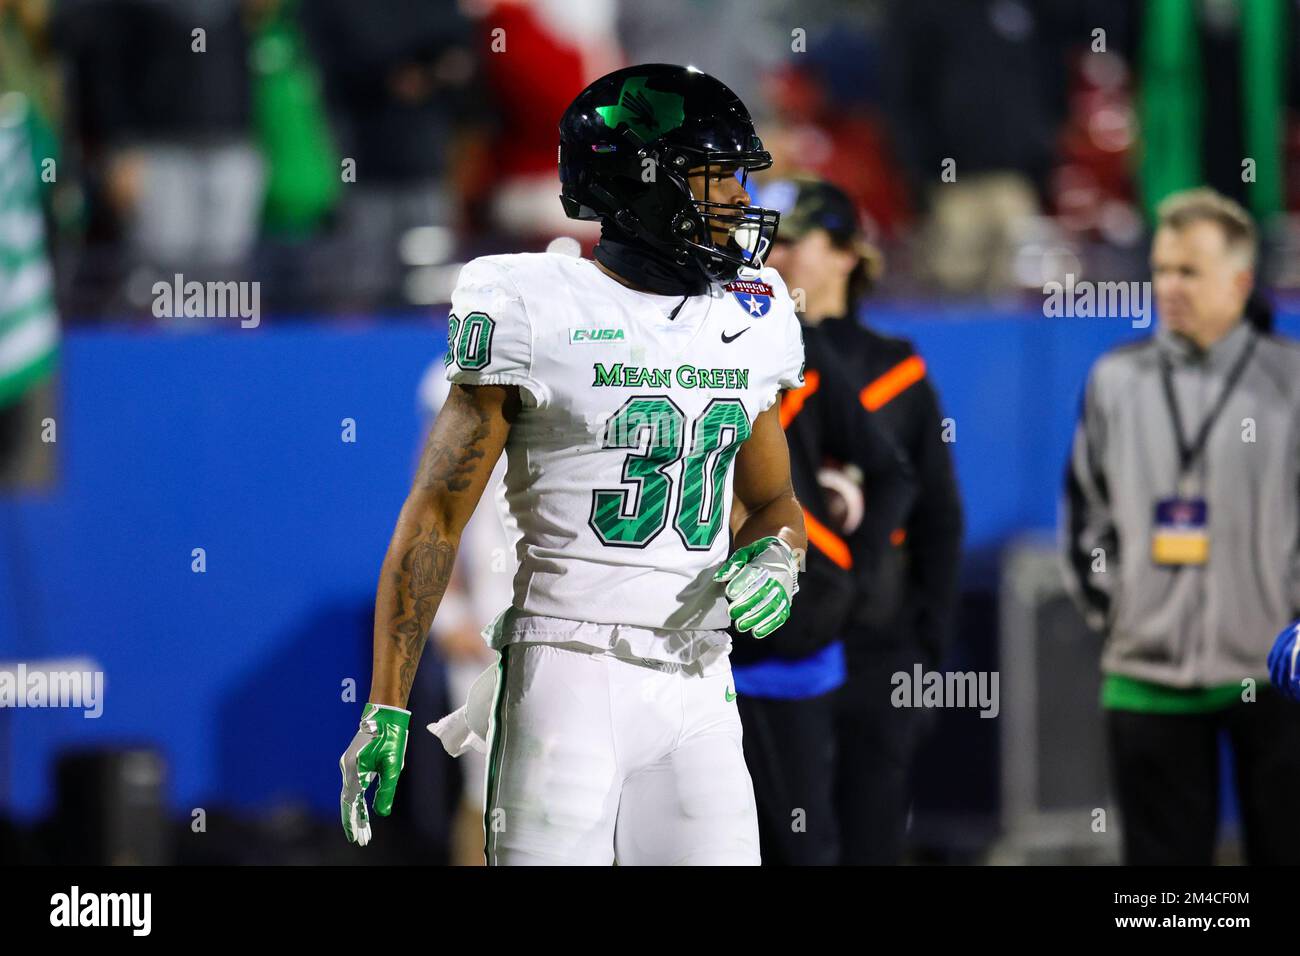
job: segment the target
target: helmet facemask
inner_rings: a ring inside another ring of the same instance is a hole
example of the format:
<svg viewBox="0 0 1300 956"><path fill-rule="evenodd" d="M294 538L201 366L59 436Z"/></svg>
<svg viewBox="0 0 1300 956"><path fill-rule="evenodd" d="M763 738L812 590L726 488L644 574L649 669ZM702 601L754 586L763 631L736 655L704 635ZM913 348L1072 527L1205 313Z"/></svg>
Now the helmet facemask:
<svg viewBox="0 0 1300 956"><path fill-rule="evenodd" d="M715 201L709 194L711 180L718 174L738 175L742 188L746 185L749 173L771 167L771 156L764 150L727 152L676 147L667 174L690 201L674 217L671 226L672 236L713 281L731 281L740 269L760 270L776 236L780 215L777 210L757 206ZM688 175L702 171L704 175L704 198L697 198L689 186Z"/></svg>

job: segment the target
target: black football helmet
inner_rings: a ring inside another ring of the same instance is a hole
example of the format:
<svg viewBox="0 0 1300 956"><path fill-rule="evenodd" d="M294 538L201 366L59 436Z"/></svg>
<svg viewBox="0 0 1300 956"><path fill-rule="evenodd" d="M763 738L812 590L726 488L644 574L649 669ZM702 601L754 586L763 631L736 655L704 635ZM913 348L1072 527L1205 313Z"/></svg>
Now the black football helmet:
<svg viewBox="0 0 1300 956"><path fill-rule="evenodd" d="M596 80L577 96L560 120L559 169L564 210L571 219L608 221L683 265L693 261L711 282L730 282L741 268L759 269L778 229L779 213L772 209L712 201L707 194L708 175L737 172L743 187L749 173L772 165L743 102L720 81L694 68L665 64L650 64L621 69ZM706 175L704 199L694 197L687 180L688 174L703 167ZM714 230L726 230L725 242L715 242Z"/></svg>

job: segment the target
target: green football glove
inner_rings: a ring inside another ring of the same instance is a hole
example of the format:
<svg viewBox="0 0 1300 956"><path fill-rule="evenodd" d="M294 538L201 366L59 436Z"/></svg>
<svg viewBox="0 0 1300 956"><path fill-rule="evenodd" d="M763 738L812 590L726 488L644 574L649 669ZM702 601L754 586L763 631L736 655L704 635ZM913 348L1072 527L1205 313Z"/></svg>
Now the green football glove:
<svg viewBox="0 0 1300 956"><path fill-rule="evenodd" d="M781 626L789 617L793 597L798 591L798 563L792 548L779 537L767 536L736 550L714 575L715 582L726 582L725 594L729 604L729 613L739 631L751 631L755 638L763 638Z"/></svg>
<svg viewBox="0 0 1300 956"><path fill-rule="evenodd" d="M384 817L391 814L398 778L404 765L410 711L391 706L367 703L361 719L359 730L340 760L343 783L341 797L341 815L343 828L349 841L364 846L370 841L371 833L365 798L365 792L378 774L380 781L374 800L374 811Z"/></svg>

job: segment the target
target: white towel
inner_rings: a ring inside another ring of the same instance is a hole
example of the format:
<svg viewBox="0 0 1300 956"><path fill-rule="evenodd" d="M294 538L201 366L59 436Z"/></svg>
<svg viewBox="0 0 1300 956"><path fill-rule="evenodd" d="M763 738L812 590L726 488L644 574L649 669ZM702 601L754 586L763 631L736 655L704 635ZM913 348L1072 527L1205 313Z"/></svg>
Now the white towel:
<svg viewBox="0 0 1300 956"><path fill-rule="evenodd" d="M475 679L469 690L465 704L436 722L426 725L429 732L437 736L450 756L459 757L470 748L486 756L490 717L495 698L500 656L498 651L495 661ZM480 632L490 647L498 647L503 623L511 607L506 607Z"/></svg>
<svg viewBox="0 0 1300 956"><path fill-rule="evenodd" d="M436 722L427 725L427 729L438 737L449 755L457 758L470 749L486 755L490 715L495 697L498 669L495 662L487 668L476 678L469 691L465 704Z"/></svg>

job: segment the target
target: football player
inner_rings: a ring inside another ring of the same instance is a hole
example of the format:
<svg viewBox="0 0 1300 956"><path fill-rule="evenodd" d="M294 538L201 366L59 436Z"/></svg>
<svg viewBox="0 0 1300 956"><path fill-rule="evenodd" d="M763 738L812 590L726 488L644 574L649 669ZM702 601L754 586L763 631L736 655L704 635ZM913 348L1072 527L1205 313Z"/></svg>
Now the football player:
<svg viewBox="0 0 1300 956"><path fill-rule="evenodd" d="M802 511L793 491L777 396L802 382L803 346L793 304L779 275L762 265L780 216L750 203L746 176L772 163L743 104L723 83L693 68L655 64L618 70L584 89L561 118L559 161L563 207L570 218L601 222L594 261L555 254L492 255L467 263L453 292L447 361L451 392L436 422L383 564L377 597L372 687L359 730L342 759L342 821L348 838L363 844L371 838L364 792L377 775L376 813L390 813L410 719L405 704L431 618L444 594L462 529L502 451L506 456L505 496L520 535L513 601L484 633L499 656L487 694L478 681L465 708L433 726L451 753L479 745L488 750L485 853L489 864L758 864L755 798L743 757L725 627L762 639L786 621L797 586L798 562L806 543Z"/></svg>

